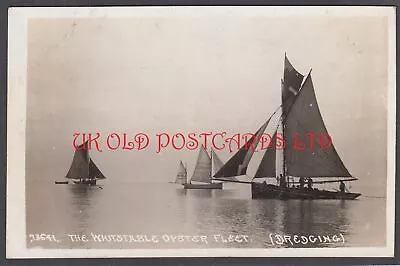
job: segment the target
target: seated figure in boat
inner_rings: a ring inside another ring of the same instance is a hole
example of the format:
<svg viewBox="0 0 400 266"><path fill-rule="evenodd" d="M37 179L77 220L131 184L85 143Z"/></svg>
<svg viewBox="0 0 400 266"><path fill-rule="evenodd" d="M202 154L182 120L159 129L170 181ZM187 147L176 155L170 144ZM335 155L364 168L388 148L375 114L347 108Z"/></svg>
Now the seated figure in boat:
<svg viewBox="0 0 400 266"><path fill-rule="evenodd" d="M304 177L300 177L299 179L299 183L300 187L298 188L303 189L305 184L305 180Z"/></svg>
<svg viewBox="0 0 400 266"><path fill-rule="evenodd" d="M94 178L85 178L83 179L79 179L79 181L74 181L75 184L81 184L96 185L96 179Z"/></svg>
<svg viewBox="0 0 400 266"><path fill-rule="evenodd" d="M285 177L281 174L280 175L280 180L279 178L280 183L280 187L287 187L286 182L286 181Z"/></svg>
<svg viewBox="0 0 400 266"><path fill-rule="evenodd" d="M307 181L308 190L309 188L311 190L312 189L313 181L311 177L309 177Z"/></svg>

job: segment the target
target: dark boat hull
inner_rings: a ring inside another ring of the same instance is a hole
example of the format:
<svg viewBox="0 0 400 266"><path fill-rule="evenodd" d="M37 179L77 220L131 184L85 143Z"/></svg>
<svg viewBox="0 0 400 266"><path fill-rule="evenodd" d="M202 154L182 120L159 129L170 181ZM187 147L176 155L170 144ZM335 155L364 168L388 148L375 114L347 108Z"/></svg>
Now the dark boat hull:
<svg viewBox="0 0 400 266"><path fill-rule="evenodd" d="M194 184L186 183L188 184L184 184L184 189L222 189L223 183L219 183L203 184Z"/></svg>
<svg viewBox="0 0 400 266"><path fill-rule="evenodd" d="M83 180L75 181L74 179L73 183L75 184L84 185L96 185L96 183L97 183L95 179L91 180Z"/></svg>
<svg viewBox="0 0 400 266"><path fill-rule="evenodd" d="M255 199L259 198L270 199L334 199L349 200L353 200L360 196L360 193L353 193L334 191L321 190L315 189L301 188L290 188L280 187L275 185L259 183L252 183L252 198Z"/></svg>
<svg viewBox="0 0 400 266"><path fill-rule="evenodd" d="M69 184L69 182L67 181L55 181L55 184Z"/></svg>

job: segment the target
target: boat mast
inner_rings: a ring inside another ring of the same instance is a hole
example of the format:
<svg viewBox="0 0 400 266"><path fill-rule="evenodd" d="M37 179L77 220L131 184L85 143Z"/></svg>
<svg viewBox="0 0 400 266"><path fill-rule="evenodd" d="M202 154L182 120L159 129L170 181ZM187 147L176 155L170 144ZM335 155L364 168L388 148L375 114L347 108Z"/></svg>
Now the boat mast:
<svg viewBox="0 0 400 266"><path fill-rule="evenodd" d="M210 185L212 182L213 184L212 179L213 163L213 151L211 147L210 152L210 157L211 165L209 175L210 180L209 178Z"/></svg>
<svg viewBox="0 0 400 266"><path fill-rule="evenodd" d="M277 132L278 134L279 124L280 124L281 125L282 133L282 139L285 140L285 126L283 121L285 121L284 101L284 96L282 92L281 103L281 118L279 123L278 122L278 127ZM285 151L285 146L283 146L282 153L282 174L286 181L286 184L288 184L288 178L286 174L286 170ZM282 78L281 83L281 90L283 93L284 87L284 78ZM284 64L284 71L285 73L286 61L286 60L285 60ZM286 52L285 53L285 58L286 59ZM279 177L279 181L278 184L280 182L280 178Z"/></svg>
<svg viewBox="0 0 400 266"><path fill-rule="evenodd" d="M285 147L286 149L285 145L282 150L282 173L285 178L286 182L286 184L288 184L288 180L289 182L287 175L286 169L285 152ZM282 139L285 139L285 127L283 122L285 118L282 109L282 120L281 118L280 123L282 130ZM282 104L283 106L283 101Z"/></svg>
<svg viewBox="0 0 400 266"><path fill-rule="evenodd" d="M187 181L187 162L185 162L185 182L184 182L186 185Z"/></svg>

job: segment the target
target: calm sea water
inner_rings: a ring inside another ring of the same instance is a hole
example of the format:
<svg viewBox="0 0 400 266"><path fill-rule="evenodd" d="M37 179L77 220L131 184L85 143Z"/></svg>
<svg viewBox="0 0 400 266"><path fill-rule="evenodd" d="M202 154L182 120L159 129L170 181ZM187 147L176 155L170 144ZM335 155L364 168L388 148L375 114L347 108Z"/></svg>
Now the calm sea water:
<svg viewBox="0 0 400 266"><path fill-rule="evenodd" d="M362 197L353 201L327 200L252 200L250 186L241 184L225 184L223 190L185 190L177 184L125 183L112 183L106 181L98 187L86 187L75 185L57 185L49 182L41 184L27 184L27 247L61 248L209 248L250 247L254 248L287 247L292 246L289 241L281 245L271 242L271 234L277 240L276 235L301 236L330 236L342 234L344 241L336 242L298 244L294 243L292 247L306 247L377 246L385 244L385 199ZM110 241L110 235L131 235L136 241ZM43 234L55 235L58 242L51 241L50 237L42 240L35 239L35 234ZM89 241L73 241L69 235L85 235ZM100 242L92 236L107 236ZM179 241L179 236L191 236L185 240ZM194 236L204 236L203 240ZM155 244L151 239L157 240Z"/></svg>

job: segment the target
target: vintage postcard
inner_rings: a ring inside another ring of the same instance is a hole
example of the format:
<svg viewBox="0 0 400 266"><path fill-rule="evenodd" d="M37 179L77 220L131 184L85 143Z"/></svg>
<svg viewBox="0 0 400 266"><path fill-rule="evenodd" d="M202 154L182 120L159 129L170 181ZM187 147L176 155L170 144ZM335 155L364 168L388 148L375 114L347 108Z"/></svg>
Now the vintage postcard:
<svg viewBox="0 0 400 266"><path fill-rule="evenodd" d="M390 7L99 7L91 8L9 8L8 83L7 197L7 258L50 257L317 257L394 256L395 164L395 9Z"/></svg>

